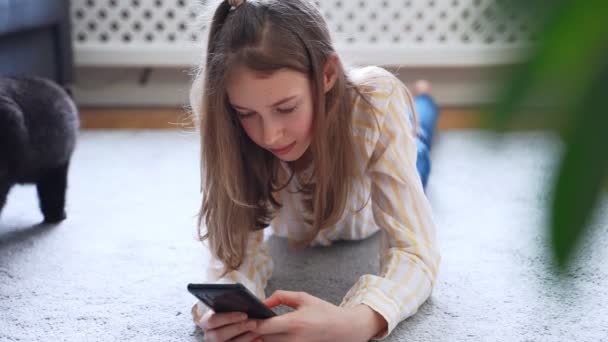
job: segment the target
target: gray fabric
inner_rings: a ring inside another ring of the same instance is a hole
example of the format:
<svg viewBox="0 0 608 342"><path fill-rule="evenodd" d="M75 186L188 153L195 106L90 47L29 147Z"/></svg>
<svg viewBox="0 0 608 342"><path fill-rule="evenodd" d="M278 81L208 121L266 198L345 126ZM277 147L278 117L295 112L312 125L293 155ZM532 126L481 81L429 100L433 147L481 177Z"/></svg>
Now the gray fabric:
<svg viewBox="0 0 608 342"><path fill-rule="evenodd" d="M49 78L63 85L73 82L73 59L69 0L0 0L0 75L24 75L39 76Z"/></svg>
<svg viewBox="0 0 608 342"><path fill-rule="evenodd" d="M48 0L44 1L36 0L0 0L0 35L17 31L37 28L45 26L49 26L54 24L62 18L62 13L63 3L68 3L63 0Z"/></svg>
<svg viewBox="0 0 608 342"><path fill-rule="evenodd" d="M0 221L0 341L201 341L201 335L191 322L190 309L195 300L186 290L187 282L201 282L207 257L196 238L195 218L198 208L198 138L190 132L83 132L73 160L68 200L68 220L56 227L35 226L40 217L34 187L14 187ZM583 252L562 286L547 270L550 266L543 226L548 198L544 189L552 180L550 172L560 145L552 136L540 133L508 134L501 145L494 145L489 134L472 131L442 132L433 148L434 165L427 192L435 213L443 259L436 288L430 300L422 306L418 314L399 325L387 341L608 341L608 266L608 204L605 198L596 218L597 231L582 242ZM270 249L275 261L275 272L268 289L304 290L337 304L360 274L377 270L377 235L367 240L291 252L282 238L270 237Z"/></svg>

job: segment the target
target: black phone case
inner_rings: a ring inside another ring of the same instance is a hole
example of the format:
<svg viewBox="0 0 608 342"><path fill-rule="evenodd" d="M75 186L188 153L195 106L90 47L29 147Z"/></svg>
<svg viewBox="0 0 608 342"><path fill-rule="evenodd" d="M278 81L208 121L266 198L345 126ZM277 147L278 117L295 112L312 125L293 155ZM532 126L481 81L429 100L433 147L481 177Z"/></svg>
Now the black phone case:
<svg viewBox="0 0 608 342"><path fill-rule="evenodd" d="M233 312L243 312L247 314L249 318L260 319L268 319L277 315L262 302L241 283L235 284L188 284L187 289L191 293L216 313Z"/></svg>

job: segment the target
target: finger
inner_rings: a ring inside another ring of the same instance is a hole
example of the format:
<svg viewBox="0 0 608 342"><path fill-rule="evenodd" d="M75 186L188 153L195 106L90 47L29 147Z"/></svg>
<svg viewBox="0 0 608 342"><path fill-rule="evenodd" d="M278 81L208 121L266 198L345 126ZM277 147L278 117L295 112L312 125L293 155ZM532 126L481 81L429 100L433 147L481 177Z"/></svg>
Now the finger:
<svg viewBox="0 0 608 342"><path fill-rule="evenodd" d="M197 323L201 320L202 317L198 315L198 303L194 304L191 310L191 312L194 322Z"/></svg>
<svg viewBox="0 0 608 342"><path fill-rule="evenodd" d="M260 335L256 333L252 332L247 332L247 333L237 336L233 339L229 341L236 342L250 342L254 341L260 337Z"/></svg>
<svg viewBox="0 0 608 342"><path fill-rule="evenodd" d="M271 308L280 305L285 305L296 309L306 302L308 298L308 294L304 292L296 292L279 290L276 291L269 297L264 301L264 304Z"/></svg>
<svg viewBox="0 0 608 342"><path fill-rule="evenodd" d="M206 323L210 316L214 314L213 310L209 310L205 312L201 315L198 313L196 308L193 308L193 313L192 311L193 319L193 320L198 327L204 330L206 329L205 327L207 323Z"/></svg>
<svg viewBox="0 0 608 342"><path fill-rule="evenodd" d="M238 312L224 313L214 313L210 312L203 316L202 323L201 321L203 330L211 330L236 323L245 321L247 318L247 314Z"/></svg>
<svg viewBox="0 0 608 342"><path fill-rule="evenodd" d="M216 329L210 330L205 333L211 341L226 341L231 339L244 333L251 331L256 328L256 321L250 320L240 322L220 327Z"/></svg>

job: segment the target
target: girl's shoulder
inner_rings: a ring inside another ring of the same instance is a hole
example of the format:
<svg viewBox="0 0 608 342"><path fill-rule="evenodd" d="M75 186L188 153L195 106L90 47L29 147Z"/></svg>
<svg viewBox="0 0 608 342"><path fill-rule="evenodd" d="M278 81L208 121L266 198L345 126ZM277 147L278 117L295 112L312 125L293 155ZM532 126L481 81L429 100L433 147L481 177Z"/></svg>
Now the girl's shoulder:
<svg viewBox="0 0 608 342"><path fill-rule="evenodd" d="M383 98L390 95L397 89L404 86L402 82L392 73L382 67L374 66L368 66L349 70L349 78L364 96L365 95L372 100L378 97Z"/></svg>
<svg viewBox="0 0 608 342"><path fill-rule="evenodd" d="M356 127L358 123L363 123L364 130L366 135L377 135L389 111L391 101L395 102L396 97L402 96L405 90L405 85L392 73L380 67L374 66L370 66L351 70L349 73L350 80L357 89L360 95L356 95L353 110L353 119ZM404 107L403 112L408 111ZM363 130L358 129L359 133Z"/></svg>

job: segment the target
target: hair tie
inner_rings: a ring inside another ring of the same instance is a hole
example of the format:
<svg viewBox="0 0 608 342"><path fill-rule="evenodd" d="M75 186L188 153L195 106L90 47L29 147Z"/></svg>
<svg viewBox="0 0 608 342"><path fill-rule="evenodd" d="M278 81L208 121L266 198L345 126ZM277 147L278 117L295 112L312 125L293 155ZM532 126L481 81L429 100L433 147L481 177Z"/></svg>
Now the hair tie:
<svg viewBox="0 0 608 342"><path fill-rule="evenodd" d="M236 8L243 4L246 1L244 0L227 0L228 4L233 7Z"/></svg>

